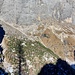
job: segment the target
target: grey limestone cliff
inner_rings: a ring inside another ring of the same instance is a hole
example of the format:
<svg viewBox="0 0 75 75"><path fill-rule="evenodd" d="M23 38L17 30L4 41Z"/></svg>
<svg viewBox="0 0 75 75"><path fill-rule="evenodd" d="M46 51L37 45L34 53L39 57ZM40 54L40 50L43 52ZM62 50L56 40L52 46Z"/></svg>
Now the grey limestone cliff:
<svg viewBox="0 0 75 75"><path fill-rule="evenodd" d="M75 24L75 13L74 15L75 9L75 1L73 0L0 0L0 19L1 19L9 23L11 23L21 25L29 25L34 23L38 23L37 18L38 20L38 16L40 16L40 18L44 18L45 16L45 18L51 16L57 20L62 21L63 21L68 18L71 18L73 24Z"/></svg>

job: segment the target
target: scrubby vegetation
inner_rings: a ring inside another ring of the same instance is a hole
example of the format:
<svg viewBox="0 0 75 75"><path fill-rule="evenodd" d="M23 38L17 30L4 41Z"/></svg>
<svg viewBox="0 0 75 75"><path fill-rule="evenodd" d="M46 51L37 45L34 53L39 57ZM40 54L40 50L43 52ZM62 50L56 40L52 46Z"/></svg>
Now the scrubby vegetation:
<svg viewBox="0 0 75 75"><path fill-rule="evenodd" d="M34 41L34 42L30 40L26 39L18 39L15 37L9 37L8 40L9 38L7 45L8 45L8 49L5 54L7 59L8 59L8 63L9 61L12 65L16 65L14 67L16 73L16 70L18 74L19 62L19 56L21 60L21 65L20 63L21 67L20 65L22 71L25 71L23 72L22 73L26 74L24 73L28 74L29 73L30 75L31 69L33 71L31 75L33 74L33 75L38 73L38 72L43 65L48 62L52 62L55 63L58 57L56 54L55 54L49 49L45 47L38 41ZM53 57L52 61L49 60L51 56L52 59Z"/></svg>

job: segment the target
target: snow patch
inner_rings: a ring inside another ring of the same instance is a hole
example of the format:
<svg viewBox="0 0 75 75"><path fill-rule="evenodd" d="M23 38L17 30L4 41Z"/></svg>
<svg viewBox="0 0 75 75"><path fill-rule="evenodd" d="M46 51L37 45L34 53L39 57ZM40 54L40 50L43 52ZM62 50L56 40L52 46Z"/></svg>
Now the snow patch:
<svg viewBox="0 0 75 75"><path fill-rule="evenodd" d="M33 46L34 46L34 44L30 44Z"/></svg>
<svg viewBox="0 0 75 75"><path fill-rule="evenodd" d="M26 60L27 64L29 69L32 68L31 61L30 60Z"/></svg>

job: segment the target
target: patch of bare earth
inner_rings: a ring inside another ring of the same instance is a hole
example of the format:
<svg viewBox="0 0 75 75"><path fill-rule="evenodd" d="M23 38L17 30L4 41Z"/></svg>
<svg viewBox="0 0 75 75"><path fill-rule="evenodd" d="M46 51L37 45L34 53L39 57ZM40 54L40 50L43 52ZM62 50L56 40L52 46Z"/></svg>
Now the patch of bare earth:
<svg viewBox="0 0 75 75"><path fill-rule="evenodd" d="M46 46L47 47L49 48L55 53L61 57L64 58L63 45L63 44L60 39L57 38L55 34L53 34L51 30L47 29L46 29L41 36L42 37L40 37L43 42Z"/></svg>

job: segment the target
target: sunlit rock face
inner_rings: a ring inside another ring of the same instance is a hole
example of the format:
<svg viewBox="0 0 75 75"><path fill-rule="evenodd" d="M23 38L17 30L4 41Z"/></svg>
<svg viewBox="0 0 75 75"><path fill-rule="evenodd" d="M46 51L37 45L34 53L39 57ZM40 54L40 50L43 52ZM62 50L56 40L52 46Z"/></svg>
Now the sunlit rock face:
<svg viewBox="0 0 75 75"><path fill-rule="evenodd" d="M72 18L72 23L75 24L75 18L74 14L75 10L75 1L73 0L0 0L0 19L5 21L9 23L17 24L22 25L30 25L34 23L38 24L38 17L40 16L42 18L46 18L50 16L51 16L57 20L59 21L63 21L68 18Z"/></svg>
<svg viewBox="0 0 75 75"><path fill-rule="evenodd" d="M61 58L65 60L70 64L75 64L75 31L75 0L0 0L0 23L5 31L6 37L12 36L12 35L19 38L28 38L28 40L32 40L32 43L31 42L30 46L25 45L26 49L27 47L29 48L24 51L28 50L27 51L28 53L26 53L28 56L26 59L26 63L27 63L30 75L36 75L35 74L35 70L40 71L37 69L39 69L47 62L47 63L52 62L56 62L54 61L58 59L52 55L53 56L49 55L46 51L48 50L44 50L45 51L41 53L45 53L41 56L41 60L38 56L38 55L42 55L40 53L41 50L42 52L44 48L40 47L40 44L35 45L37 44L36 43L34 44L33 42L36 40L40 42L46 47L52 51ZM9 61L8 57L12 56L11 55L9 52L13 53L13 57L14 55L13 51L9 51L10 49L5 52L7 52L6 61L7 59L9 63ZM31 49L34 50L32 53L30 53L29 52L31 52ZM32 58L34 62L32 64ZM43 62L43 64L41 63L39 62ZM7 68L6 66L3 67ZM34 48L34 46L35 47L35 51ZM30 59L27 58L31 57L30 58ZM12 57L11 60L12 62ZM5 63L3 64L6 65ZM38 52L36 52L37 50ZM5 62L5 60L3 61ZM44 62L45 60L46 62ZM32 74L30 73L32 72ZM24 75L26 75L25 73ZM24 46L24 43L23 44ZM40 49L41 48L43 49ZM4 52L3 53L4 55ZM35 57L34 55L35 54ZM36 59L38 60L35 60ZM33 73L32 71L33 70ZM37 55L36 54L37 53Z"/></svg>

